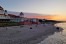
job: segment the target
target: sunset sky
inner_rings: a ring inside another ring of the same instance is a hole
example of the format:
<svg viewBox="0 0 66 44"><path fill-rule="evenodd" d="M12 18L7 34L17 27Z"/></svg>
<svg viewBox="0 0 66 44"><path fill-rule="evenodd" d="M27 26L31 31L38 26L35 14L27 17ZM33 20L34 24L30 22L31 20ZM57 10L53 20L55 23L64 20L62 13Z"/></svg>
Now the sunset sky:
<svg viewBox="0 0 66 44"><path fill-rule="evenodd" d="M42 16L44 15L40 15L38 16L30 16L27 18L37 18L44 19L53 20L62 21L66 21L66 16L62 15L46 15Z"/></svg>
<svg viewBox="0 0 66 44"><path fill-rule="evenodd" d="M66 15L66 0L0 0L0 5L5 8L3 8L10 11L16 11L16 12L21 12L22 11L22 12L28 12L28 13L38 13L38 14L42 14L42 15L63 15L62 19L65 19L65 17L64 16ZM61 16L59 17L56 16L56 17L51 17L52 19L61 19ZM50 16L49 17L47 16L46 17L50 18ZM39 17L39 16L38 16ZM41 16L40 17L41 17Z"/></svg>

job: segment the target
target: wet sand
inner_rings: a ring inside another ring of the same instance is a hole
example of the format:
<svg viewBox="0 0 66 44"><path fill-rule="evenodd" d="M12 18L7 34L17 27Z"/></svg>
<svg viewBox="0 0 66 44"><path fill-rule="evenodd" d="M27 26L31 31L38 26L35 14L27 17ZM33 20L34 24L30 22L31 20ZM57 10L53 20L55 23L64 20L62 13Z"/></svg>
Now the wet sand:
<svg viewBox="0 0 66 44"><path fill-rule="evenodd" d="M44 24L46 25L40 24L36 27L36 25L23 25L22 27L18 26L13 26L5 28L7 27L0 27L0 44L35 44L41 41L42 41L42 36L46 38L50 35L54 34L55 31L56 33L56 27L50 24ZM29 28L32 27L32 29Z"/></svg>
<svg viewBox="0 0 66 44"><path fill-rule="evenodd" d="M55 26L60 27L62 30L63 28L63 30L59 32L60 31L55 32L53 35L49 36L47 36L49 37L45 39L39 43L37 44L66 44L66 23L57 23L59 24L55 24Z"/></svg>

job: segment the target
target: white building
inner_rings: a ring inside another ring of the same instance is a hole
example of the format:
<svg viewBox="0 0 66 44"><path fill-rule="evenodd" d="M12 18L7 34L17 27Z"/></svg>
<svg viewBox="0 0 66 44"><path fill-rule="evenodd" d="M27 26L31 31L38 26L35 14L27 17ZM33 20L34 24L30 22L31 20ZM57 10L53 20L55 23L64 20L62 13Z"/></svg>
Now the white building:
<svg viewBox="0 0 66 44"><path fill-rule="evenodd" d="M0 5L0 19L10 19L10 16L8 16L7 10L4 10Z"/></svg>
<svg viewBox="0 0 66 44"><path fill-rule="evenodd" d="M18 15L20 16L18 16L12 14L8 14L7 10L4 10L0 5L0 22L6 21L15 22L20 22L24 20L24 14L22 12Z"/></svg>

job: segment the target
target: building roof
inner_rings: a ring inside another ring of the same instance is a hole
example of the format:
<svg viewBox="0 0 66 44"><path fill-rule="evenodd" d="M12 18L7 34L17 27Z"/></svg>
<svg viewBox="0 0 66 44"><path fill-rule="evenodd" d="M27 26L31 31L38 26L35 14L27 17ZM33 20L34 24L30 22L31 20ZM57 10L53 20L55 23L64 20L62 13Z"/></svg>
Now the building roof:
<svg viewBox="0 0 66 44"><path fill-rule="evenodd" d="M20 18L21 16L20 15L24 15L21 11L20 14L19 16L18 16L14 14L8 14L8 16L12 17L13 18ZM3 9L4 8L0 6L0 10L4 10L4 11L0 11L0 15L5 15L5 11L6 12L8 11ZM6 16L7 16L7 15L6 15Z"/></svg>
<svg viewBox="0 0 66 44"><path fill-rule="evenodd" d="M0 10L4 10L3 9L0 5Z"/></svg>
<svg viewBox="0 0 66 44"><path fill-rule="evenodd" d="M20 16L17 16L13 14L8 14L8 16L15 18L20 18ZM4 14L0 14L1 15L6 15Z"/></svg>
<svg viewBox="0 0 66 44"><path fill-rule="evenodd" d="M11 17L16 18L20 18L20 16L18 16L11 14L7 14Z"/></svg>

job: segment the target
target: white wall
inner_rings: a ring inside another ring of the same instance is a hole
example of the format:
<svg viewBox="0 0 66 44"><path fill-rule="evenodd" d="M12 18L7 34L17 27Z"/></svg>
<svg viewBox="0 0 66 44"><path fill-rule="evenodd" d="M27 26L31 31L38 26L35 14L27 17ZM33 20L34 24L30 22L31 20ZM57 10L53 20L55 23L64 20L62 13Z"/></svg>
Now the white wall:
<svg viewBox="0 0 66 44"><path fill-rule="evenodd" d="M10 19L10 16L0 15L0 19Z"/></svg>
<svg viewBox="0 0 66 44"><path fill-rule="evenodd" d="M7 16L4 15L5 11L4 10L0 10L0 19L10 19L10 16L7 15ZM6 14L8 14L7 12Z"/></svg>
<svg viewBox="0 0 66 44"><path fill-rule="evenodd" d="M0 10L0 14L4 14L4 10Z"/></svg>

